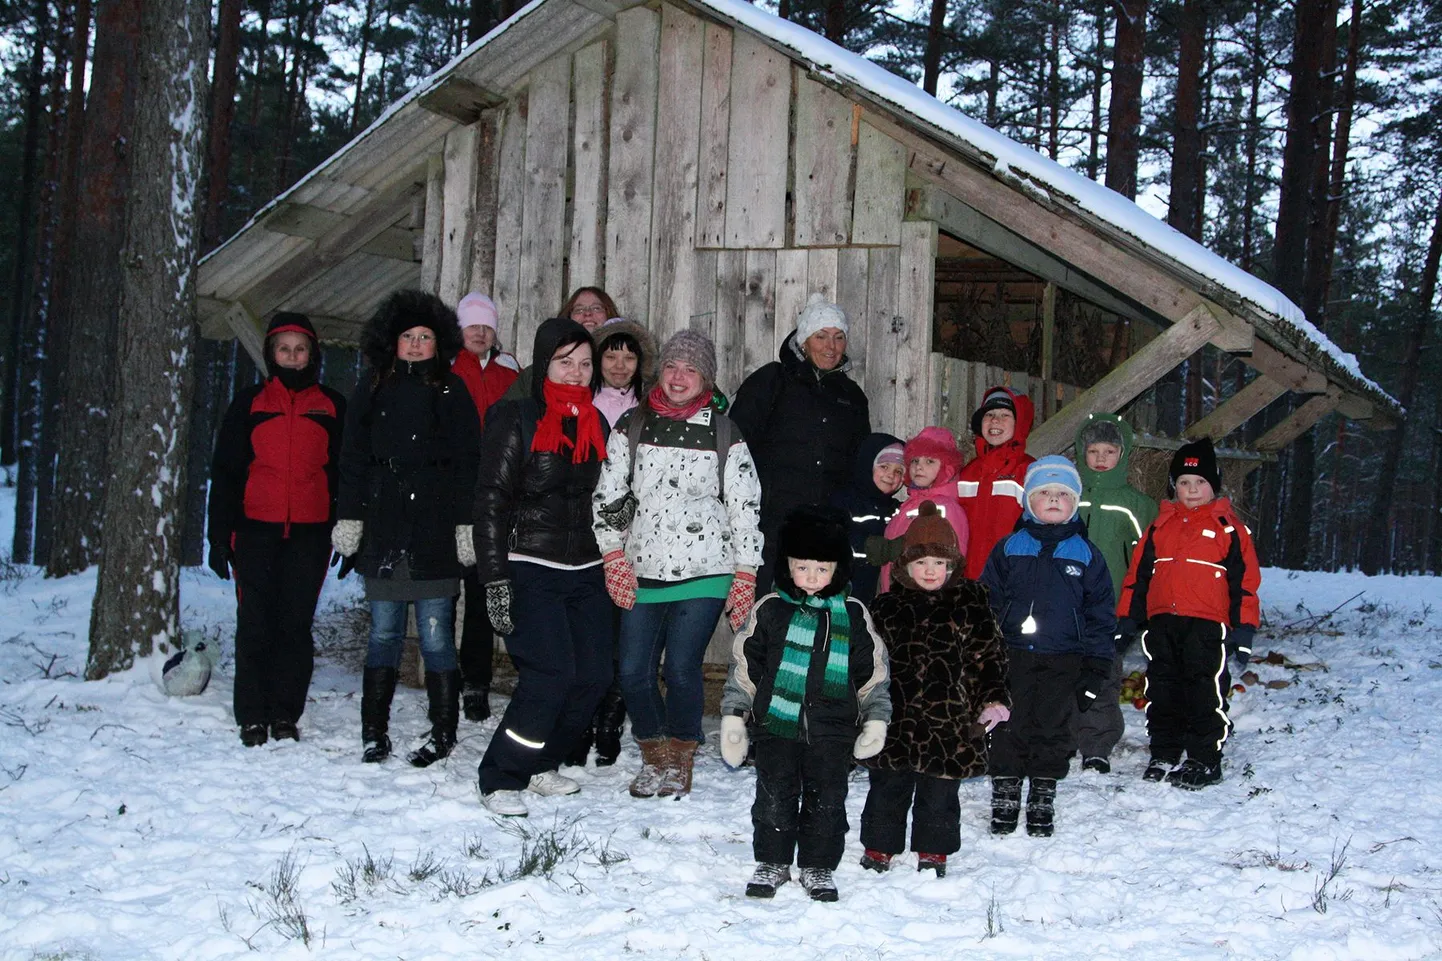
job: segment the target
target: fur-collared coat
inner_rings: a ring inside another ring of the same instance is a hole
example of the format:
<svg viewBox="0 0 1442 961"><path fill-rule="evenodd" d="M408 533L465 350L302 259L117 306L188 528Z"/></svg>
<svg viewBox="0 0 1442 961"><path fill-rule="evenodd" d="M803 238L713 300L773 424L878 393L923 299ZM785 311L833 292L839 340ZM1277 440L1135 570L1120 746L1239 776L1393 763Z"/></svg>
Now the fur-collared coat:
<svg viewBox="0 0 1442 961"><path fill-rule="evenodd" d="M884 750L864 765L885 770L908 770L936 777L956 779L978 776L987 772L986 738L975 734L976 721L984 705L994 702L1010 705L1007 689L1007 660L1001 635L983 586L957 574L938 591L922 591L899 578L891 591L878 596L872 605L873 623L890 652L892 715Z"/></svg>

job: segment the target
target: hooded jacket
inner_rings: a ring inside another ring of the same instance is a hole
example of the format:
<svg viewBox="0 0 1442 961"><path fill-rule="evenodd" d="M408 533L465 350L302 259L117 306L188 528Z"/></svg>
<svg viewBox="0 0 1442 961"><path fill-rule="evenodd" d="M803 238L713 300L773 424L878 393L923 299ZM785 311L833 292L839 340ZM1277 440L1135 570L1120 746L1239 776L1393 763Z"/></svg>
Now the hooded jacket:
<svg viewBox="0 0 1442 961"><path fill-rule="evenodd" d="M970 528L966 511L960 501L958 479L961 457L954 435L949 429L941 427L927 427L906 444L905 455L907 465L908 495L894 517L886 526L885 537L894 539L904 535L919 512L922 502L932 501L955 533L959 551L969 544ZM916 457L931 456L942 461L935 483L925 488L910 485L910 464ZM881 591L889 591L892 581L889 564L881 574Z"/></svg>
<svg viewBox="0 0 1442 961"><path fill-rule="evenodd" d="M563 454L529 450L537 424L545 412L544 371L562 338L581 325L567 318L549 318L537 328L532 355L544 375L531 383L530 396L519 400L503 399L490 410L481 444L481 468L475 489L472 514L478 578L483 583L509 578L509 559L528 559L561 567L581 567L599 563L601 556L592 527L591 497L600 475L603 460L591 457L579 464L573 464L569 450ZM576 419L567 417L562 427L568 437L575 438Z"/></svg>
<svg viewBox="0 0 1442 961"><path fill-rule="evenodd" d="M1035 458L1026 453L1025 447L1034 419L1034 407L1029 397L1006 388L987 388L1005 390L1012 398L1015 409L1016 426L1013 438L993 448L979 435L974 440L977 456L962 469L958 479L958 494L969 524L969 538L967 542L965 576L979 579L995 544L1012 531L1022 513L1022 491L1027 467Z"/></svg>
<svg viewBox="0 0 1442 961"><path fill-rule="evenodd" d="M874 460L884 448L903 441L888 433L872 433L865 438L859 447L854 461L850 484L832 495L830 503L846 512L849 518L848 535L852 550L852 579L851 596L868 605L875 596L881 569L865 562L865 542L868 536L883 535L887 524L895 515L900 505L894 494L886 494L876 487L873 477Z"/></svg>
<svg viewBox="0 0 1442 961"><path fill-rule="evenodd" d="M1119 595L1135 548L1158 512L1157 502L1128 483L1129 460L1133 449L1134 433L1129 423L1113 413L1093 413L1079 427L1076 434L1076 466L1083 483L1083 491L1079 503L1079 513L1087 528L1088 539L1100 550L1107 564L1115 595ZM1120 459L1111 471L1097 472L1087 466L1083 434L1098 421L1114 424L1122 440Z"/></svg>
<svg viewBox="0 0 1442 961"><path fill-rule="evenodd" d="M485 365L470 350L460 349L452 363L452 370L464 383L474 403L483 427L486 413L505 393L518 376L519 366L512 355L494 347L489 350Z"/></svg>

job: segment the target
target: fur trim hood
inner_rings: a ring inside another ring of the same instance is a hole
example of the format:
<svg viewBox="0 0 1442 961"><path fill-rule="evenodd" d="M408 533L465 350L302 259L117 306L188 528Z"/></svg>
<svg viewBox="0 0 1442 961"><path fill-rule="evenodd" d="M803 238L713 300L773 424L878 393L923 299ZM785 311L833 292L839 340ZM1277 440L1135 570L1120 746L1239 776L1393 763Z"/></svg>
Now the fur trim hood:
<svg viewBox="0 0 1442 961"><path fill-rule="evenodd" d="M378 372L388 370L395 360L397 341L401 333L413 327L425 326L436 335L437 354L448 366L462 347L462 336L455 312L437 297L419 290L408 289L394 292L380 304L365 326L360 339L360 348L370 366Z"/></svg>

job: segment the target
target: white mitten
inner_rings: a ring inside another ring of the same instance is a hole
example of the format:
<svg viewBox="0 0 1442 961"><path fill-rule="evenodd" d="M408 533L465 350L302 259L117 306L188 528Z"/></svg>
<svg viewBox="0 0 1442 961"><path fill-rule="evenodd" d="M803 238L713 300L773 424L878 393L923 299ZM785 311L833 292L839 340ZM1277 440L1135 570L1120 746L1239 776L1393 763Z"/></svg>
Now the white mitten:
<svg viewBox="0 0 1442 961"><path fill-rule="evenodd" d="M472 524L456 525L455 532L455 541L457 558L462 567L474 567L477 561L474 546Z"/></svg>
<svg viewBox="0 0 1442 961"><path fill-rule="evenodd" d="M740 768L744 763L747 753L749 740L744 719L740 716L726 715L721 718L720 735L720 748L723 760L730 768Z"/></svg>
<svg viewBox="0 0 1442 961"><path fill-rule="evenodd" d="M855 742L853 754L856 759L867 759L880 753L884 747L887 728L887 722L879 720L868 720L863 723L862 729Z"/></svg>
<svg viewBox="0 0 1442 961"><path fill-rule="evenodd" d="M979 715L978 720L988 733L999 724L1009 720L1010 715L1009 708L998 702L985 706Z"/></svg>
<svg viewBox="0 0 1442 961"><path fill-rule="evenodd" d="M363 526L363 521L354 519L343 519L336 521L332 531L332 545L334 550L341 555L349 557L357 553L362 538Z"/></svg>

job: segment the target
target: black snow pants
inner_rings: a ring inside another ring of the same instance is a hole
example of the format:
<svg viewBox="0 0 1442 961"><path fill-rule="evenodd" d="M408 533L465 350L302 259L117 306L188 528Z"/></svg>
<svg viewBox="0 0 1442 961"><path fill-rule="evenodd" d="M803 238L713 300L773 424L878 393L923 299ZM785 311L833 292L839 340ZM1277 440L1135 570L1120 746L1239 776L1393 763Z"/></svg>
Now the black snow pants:
<svg viewBox="0 0 1442 961"><path fill-rule="evenodd" d="M1212 767L1220 763L1223 745L1231 728L1225 700L1231 684L1227 663L1224 626L1217 622L1188 616L1160 615L1150 618L1141 642L1148 661L1146 696L1148 700L1146 716L1152 758L1175 763L1184 755Z"/></svg>
<svg viewBox="0 0 1442 961"><path fill-rule="evenodd" d="M1010 720L995 727L989 737L988 773L993 776L1050 778L1061 779L1067 775L1070 757L1075 748L1068 726L1076 709L1075 699L1082 659L1081 654L1042 654L1008 646L1008 688L1012 703Z"/></svg>
<svg viewBox="0 0 1442 961"><path fill-rule="evenodd" d="M960 830L959 781L914 772L873 769L868 772L870 784L861 822L861 842L865 848L892 855L905 851L907 810L912 815L911 848L912 852L950 855L960 848Z"/></svg>
<svg viewBox="0 0 1442 961"><path fill-rule="evenodd" d="M761 734L755 739L756 795L752 810L754 856L757 862L790 864L794 861L800 867L836 869L843 854L848 825L845 807L853 745L846 739L820 739L811 743Z"/></svg>

